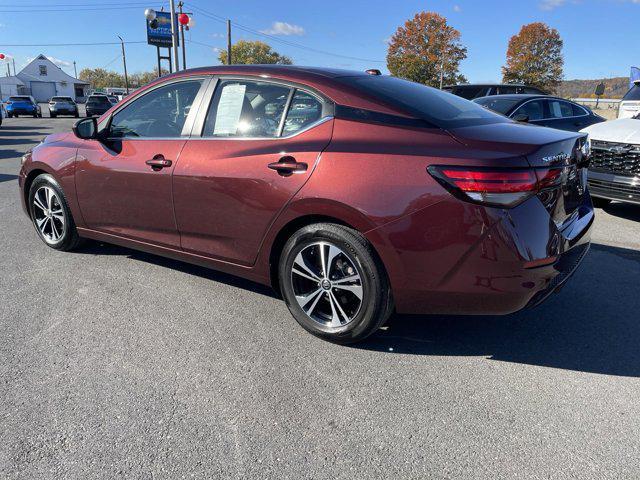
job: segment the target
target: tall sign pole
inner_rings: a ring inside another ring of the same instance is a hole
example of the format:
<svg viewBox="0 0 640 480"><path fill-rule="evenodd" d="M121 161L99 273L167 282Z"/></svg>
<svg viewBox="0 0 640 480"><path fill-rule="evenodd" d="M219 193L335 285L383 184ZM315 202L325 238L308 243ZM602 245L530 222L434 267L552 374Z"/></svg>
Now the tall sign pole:
<svg viewBox="0 0 640 480"><path fill-rule="evenodd" d="M119 40L120 38L121 44L123 61L124 73L125 84L126 92L127 96L129 93L129 88L127 71L126 60L125 48L123 38L118 35Z"/></svg>
<svg viewBox="0 0 640 480"><path fill-rule="evenodd" d="M186 60L186 50L184 33L185 27L182 23L179 24L181 40L183 69L187 69ZM183 5L182 1L178 2L179 12L182 16L183 11L182 9Z"/></svg>
<svg viewBox="0 0 640 480"><path fill-rule="evenodd" d="M231 22L228 18L227 23L227 65L231 65L232 61L231 42Z"/></svg>
<svg viewBox="0 0 640 480"><path fill-rule="evenodd" d="M171 32L172 39L173 59L174 71L177 72L179 71L178 42L178 33L176 27L177 27L175 7L175 0L170 0L170 10Z"/></svg>

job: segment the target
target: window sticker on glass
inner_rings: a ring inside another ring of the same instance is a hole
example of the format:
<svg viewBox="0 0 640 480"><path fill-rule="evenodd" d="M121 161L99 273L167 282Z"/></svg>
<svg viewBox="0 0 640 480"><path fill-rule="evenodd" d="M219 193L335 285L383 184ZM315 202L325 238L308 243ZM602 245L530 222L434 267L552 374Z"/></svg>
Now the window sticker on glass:
<svg viewBox="0 0 640 480"><path fill-rule="evenodd" d="M213 135L236 135L245 97L246 85L234 84L228 84L223 87L216 113L214 129Z"/></svg>

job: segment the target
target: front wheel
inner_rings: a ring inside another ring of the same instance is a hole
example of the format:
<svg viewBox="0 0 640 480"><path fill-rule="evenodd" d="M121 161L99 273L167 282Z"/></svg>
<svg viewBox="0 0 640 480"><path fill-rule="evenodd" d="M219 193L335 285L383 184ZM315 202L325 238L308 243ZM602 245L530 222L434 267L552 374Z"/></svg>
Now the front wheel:
<svg viewBox="0 0 640 480"><path fill-rule="evenodd" d="M78 235L74 220L63 192L60 186L52 176L47 174L42 174L34 179L29 191L29 207L32 221L41 239L50 247L58 250L69 251L80 245L81 239Z"/></svg>
<svg viewBox="0 0 640 480"><path fill-rule="evenodd" d="M608 206L611 202L611 200L609 199L597 197L592 197L592 202L594 207L599 208L604 208Z"/></svg>
<svg viewBox="0 0 640 480"><path fill-rule="evenodd" d="M336 224L322 223L307 226L297 231L284 246L279 265L279 279L281 291L288 308L300 325L312 334L333 342L344 344L352 343L362 340L379 329L388 318L393 308L391 292L384 268L369 242L358 231Z"/></svg>

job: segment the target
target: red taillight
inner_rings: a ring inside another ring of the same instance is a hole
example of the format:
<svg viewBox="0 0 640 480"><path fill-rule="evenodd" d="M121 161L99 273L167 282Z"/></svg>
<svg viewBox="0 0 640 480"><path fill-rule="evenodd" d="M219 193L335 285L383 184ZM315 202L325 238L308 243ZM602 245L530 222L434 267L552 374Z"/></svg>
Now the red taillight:
<svg viewBox="0 0 640 480"><path fill-rule="evenodd" d="M431 166L427 169L433 177L453 194L463 199L479 203L504 207L510 207L514 206L543 189L558 185L563 169L501 168L467 167L451 166Z"/></svg>
<svg viewBox="0 0 640 480"><path fill-rule="evenodd" d="M9 101L4 102L7 104L5 105L13 104L11 103L13 102Z"/></svg>
<svg viewBox="0 0 640 480"><path fill-rule="evenodd" d="M535 190L537 182L537 178L532 170L472 170L465 168L464 169L444 167L441 171L448 181L464 192L508 193L517 192L525 192Z"/></svg>

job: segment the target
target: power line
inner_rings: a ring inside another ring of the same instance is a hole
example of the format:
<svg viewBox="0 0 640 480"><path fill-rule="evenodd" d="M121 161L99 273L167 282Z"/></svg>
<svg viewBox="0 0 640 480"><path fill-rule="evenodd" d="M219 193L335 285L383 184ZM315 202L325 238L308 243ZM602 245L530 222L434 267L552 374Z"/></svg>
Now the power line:
<svg viewBox="0 0 640 480"><path fill-rule="evenodd" d="M237 28L246 32L265 37L277 42L293 47L320 54L347 59L365 62L386 63L382 60L377 60L351 56L339 54L318 49L284 39L259 31L233 21L232 24ZM190 6L195 12L213 20L223 23L227 23L225 18L198 7L190 3Z"/></svg>
<svg viewBox="0 0 640 480"><path fill-rule="evenodd" d="M96 42L94 43L60 43L38 44L2 44L3 47L34 47L73 46L91 46L114 45L120 45L120 42ZM125 44L145 44L148 42L145 40L141 41L126 41Z"/></svg>

